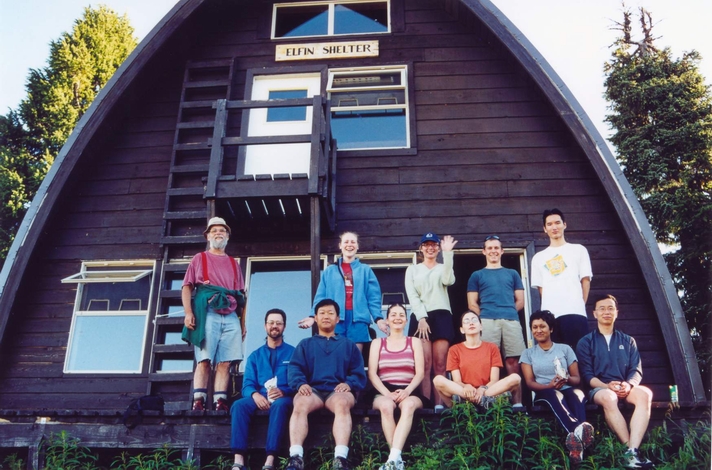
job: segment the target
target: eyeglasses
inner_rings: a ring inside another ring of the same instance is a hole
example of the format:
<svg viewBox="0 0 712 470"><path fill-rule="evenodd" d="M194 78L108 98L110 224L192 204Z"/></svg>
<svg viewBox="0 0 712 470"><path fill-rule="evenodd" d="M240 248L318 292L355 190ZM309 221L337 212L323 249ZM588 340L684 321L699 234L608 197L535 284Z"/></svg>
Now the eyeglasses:
<svg viewBox="0 0 712 470"><path fill-rule="evenodd" d="M463 318L462 320L462 324L465 325L478 323L480 322L478 318L474 317L472 318Z"/></svg>
<svg viewBox="0 0 712 470"><path fill-rule="evenodd" d="M500 237L496 235L490 235L485 238L485 241L496 240L500 240Z"/></svg>
<svg viewBox="0 0 712 470"><path fill-rule="evenodd" d="M211 234L226 233L227 233L227 230L225 229L211 229L209 233Z"/></svg>
<svg viewBox="0 0 712 470"><path fill-rule="evenodd" d="M284 322L280 321L269 321L265 323L265 324L271 327L272 326L283 326L284 324Z"/></svg>
<svg viewBox="0 0 712 470"><path fill-rule="evenodd" d="M596 311L603 312L614 312L617 310L616 307L612 306L607 306L609 307L599 307L595 309Z"/></svg>

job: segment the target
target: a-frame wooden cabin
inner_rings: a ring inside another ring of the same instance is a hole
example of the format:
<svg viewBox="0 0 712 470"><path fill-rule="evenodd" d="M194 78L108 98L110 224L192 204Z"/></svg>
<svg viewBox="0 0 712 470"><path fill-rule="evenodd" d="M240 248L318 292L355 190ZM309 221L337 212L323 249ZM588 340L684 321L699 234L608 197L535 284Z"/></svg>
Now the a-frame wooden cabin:
<svg viewBox="0 0 712 470"><path fill-rule="evenodd" d="M404 267L413 262L415 245L424 231L452 234L459 240L455 260L458 282L450 292L454 311L465 310L465 284L470 273L484 263L479 253L484 236L495 233L504 239L508 265L519 268L527 284L530 258L548 244L540 222L542 210L558 206L567 216L567 240L587 246L594 268L591 296L612 292L621 302L620 328L637 338L645 368L644 383L653 389L657 403L669 401L668 386L676 384L683 408L708 406L689 333L669 274L639 204L601 137L561 80L511 22L487 0L317 0L312 2L256 0L181 0L153 30L100 93L63 148L31 206L0 275L0 417L0 447L37 447L41 436L66 428L90 447L151 447L168 441L188 450L230 447L227 416L188 412L193 352L176 338L182 324L179 291L186 261L205 246L202 231L209 216L225 216L234 233L227 251L240 258L249 288L247 353L262 342L261 318L268 307L284 307L292 324L307 314L315 278L328 256L336 253L337 232L358 231L364 260L374 265L387 301L402 298ZM132 398L158 392L167 400L165 418L127 432L119 417ZM538 295L528 290L525 316L538 307ZM296 344L300 332L290 325L286 339Z"/></svg>

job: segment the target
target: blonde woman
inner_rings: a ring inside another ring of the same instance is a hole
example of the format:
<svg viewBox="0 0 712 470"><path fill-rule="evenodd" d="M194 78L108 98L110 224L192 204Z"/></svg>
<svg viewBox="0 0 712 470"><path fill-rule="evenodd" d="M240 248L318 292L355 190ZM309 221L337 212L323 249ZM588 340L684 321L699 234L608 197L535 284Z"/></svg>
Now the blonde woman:
<svg viewBox="0 0 712 470"><path fill-rule="evenodd" d="M453 268L454 248L457 242L452 236L444 236L442 240L434 233L427 233L421 238L419 249L423 257L423 261L407 268L405 278L405 286L412 312L408 335L420 338L423 343L425 374L421 387L422 395L430 400L432 392L432 383L431 376L445 375L448 350L454 339L454 329L447 287L455 284L455 277ZM434 398L436 409L443 409L442 398L436 393ZM443 264L437 262L438 254L442 251Z"/></svg>
<svg viewBox="0 0 712 470"><path fill-rule="evenodd" d="M371 341L369 326L373 321L383 333L387 333L387 327L381 311L381 292L379 283L372 269L367 264L362 264L356 256L359 248L358 235L353 232L344 232L340 237L339 248L342 254L335 264L328 266L322 273L319 285L313 301L314 306L324 299L332 299L337 302L342 313L340 321L336 328L336 334L350 338L361 351L364 343ZM314 317L310 316L299 321L299 328L310 328L314 322Z"/></svg>

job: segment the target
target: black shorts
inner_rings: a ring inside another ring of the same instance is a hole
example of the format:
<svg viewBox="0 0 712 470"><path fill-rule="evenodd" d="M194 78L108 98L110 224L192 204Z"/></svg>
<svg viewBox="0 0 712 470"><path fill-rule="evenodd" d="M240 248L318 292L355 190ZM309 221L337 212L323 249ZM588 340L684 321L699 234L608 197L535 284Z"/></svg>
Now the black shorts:
<svg viewBox="0 0 712 470"><path fill-rule="evenodd" d="M426 319L431 331L429 337L430 341L442 340L446 340L451 344L453 343L455 334L452 314L446 310L436 310L428 312ZM418 321L413 313L411 315L410 324L408 334L410 336L415 336L418 326Z"/></svg>

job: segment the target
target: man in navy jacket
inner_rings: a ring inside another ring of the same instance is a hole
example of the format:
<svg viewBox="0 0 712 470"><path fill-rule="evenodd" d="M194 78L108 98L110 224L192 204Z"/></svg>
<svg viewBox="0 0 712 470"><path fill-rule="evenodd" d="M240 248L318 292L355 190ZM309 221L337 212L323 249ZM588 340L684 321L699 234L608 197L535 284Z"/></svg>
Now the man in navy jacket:
<svg viewBox="0 0 712 470"><path fill-rule="evenodd" d="M593 314L597 321L597 328L582 338L577 345L577 354L583 383L590 387L589 400L603 408L606 422L622 443L627 444L629 449L626 454L627 466L633 468L649 468L652 462L638 456L638 448L647 429L651 414L652 392L649 388L640 385L642 378L642 368L640 356L635 339L613 327L618 315L618 304L616 298L607 294L596 301ZM619 400L623 400L635 406L629 427L618 407Z"/></svg>
<svg viewBox="0 0 712 470"><path fill-rule="evenodd" d="M233 470L241 470L246 469L244 458L247 448L248 435L251 418L256 410L269 411L269 421L265 449L267 456L263 468L273 468L275 456L278 452L286 421L292 408L293 391L289 386L287 376L288 366L295 348L283 341L286 319L286 313L280 309L270 309L265 316L265 330L267 334L266 344L251 353L247 360L243 379L242 398L233 403L231 410L232 431L231 438L231 447L235 457Z"/></svg>
<svg viewBox="0 0 712 470"><path fill-rule="evenodd" d="M366 381L363 359L360 351L352 341L334 332L339 319L339 306L333 299L324 299L315 305L315 319L318 329L318 334L299 343L292 357L288 371L289 386L297 392L294 399L294 409L290 422L290 457L286 470L304 470L303 445L308 433L308 415L312 412L325 407L334 414L333 432L335 443L335 456L332 468L338 470L350 468L347 460L349 442L352 426L351 411L356 401L354 394L365 387Z"/></svg>

